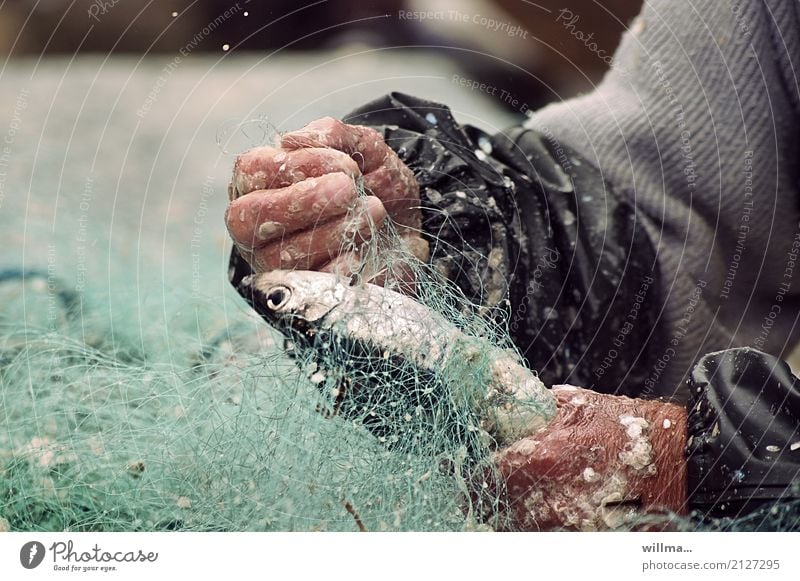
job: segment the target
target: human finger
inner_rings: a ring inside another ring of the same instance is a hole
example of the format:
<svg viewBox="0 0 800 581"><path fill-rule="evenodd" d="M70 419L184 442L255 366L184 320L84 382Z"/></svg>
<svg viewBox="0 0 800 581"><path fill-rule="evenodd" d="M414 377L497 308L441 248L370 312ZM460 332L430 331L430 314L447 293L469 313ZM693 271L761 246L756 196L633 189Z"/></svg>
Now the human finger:
<svg viewBox="0 0 800 581"><path fill-rule="evenodd" d="M341 151L353 157L358 163L362 173L370 173L383 165L388 157L394 157L395 153L388 146L381 135L375 130L369 127L354 125L349 125L331 117L326 117L311 122L300 130L284 134L281 139L281 146L288 150L297 150L303 148L315 148L326 147Z"/></svg>
<svg viewBox="0 0 800 581"><path fill-rule="evenodd" d="M364 175L364 184L365 190L372 193L380 198L387 210L398 223L417 230L421 228L421 214L419 206L419 191L417 182L412 173L404 166L405 171L401 170L392 162ZM397 159L398 164L403 164Z"/></svg>
<svg viewBox="0 0 800 581"><path fill-rule="evenodd" d="M357 200L355 211L341 218L332 220L315 228L302 231L269 244L252 252L253 265L257 271L262 272L277 269L295 269L312 270L332 260L340 254L369 240L382 226L386 217L386 211L378 198L371 196Z"/></svg>
<svg viewBox="0 0 800 581"><path fill-rule="evenodd" d="M279 189L310 178L338 172L344 173L354 178L361 174L355 161L343 152L328 148L310 148L287 151L282 149L265 146L252 149L238 156L234 166L230 196L234 199L258 190Z"/></svg>
<svg viewBox="0 0 800 581"><path fill-rule="evenodd" d="M317 178L310 178L277 190L258 190L233 200L229 205L226 216L226 222L230 235L237 244L251 249L263 246L269 241L300 230L320 225L328 221L333 217L346 213L358 196L357 188L352 177L341 172L322 175Z"/></svg>

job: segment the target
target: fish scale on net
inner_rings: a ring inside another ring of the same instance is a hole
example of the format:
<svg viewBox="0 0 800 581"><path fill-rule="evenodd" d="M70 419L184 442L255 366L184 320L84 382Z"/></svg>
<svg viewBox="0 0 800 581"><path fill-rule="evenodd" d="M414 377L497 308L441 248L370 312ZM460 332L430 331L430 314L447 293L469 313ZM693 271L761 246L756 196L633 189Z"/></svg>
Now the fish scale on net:
<svg viewBox="0 0 800 581"><path fill-rule="evenodd" d="M321 358L331 360L331 342L355 344L362 356L354 359L367 367L381 359L400 358L421 372L434 375L454 366L460 370L459 379L469 378L450 397L466 398L480 419L480 428L498 443L508 442L530 435L548 423L556 413L555 399L538 377L521 363L513 351L500 348L485 339L468 335L437 312L403 294L369 283L353 285L348 278L320 272L277 270L247 277L239 285L238 291L258 313L302 350L316 351ZM482 362L486 367L484 373L470 373L471 368L478 369Z"/></svg>

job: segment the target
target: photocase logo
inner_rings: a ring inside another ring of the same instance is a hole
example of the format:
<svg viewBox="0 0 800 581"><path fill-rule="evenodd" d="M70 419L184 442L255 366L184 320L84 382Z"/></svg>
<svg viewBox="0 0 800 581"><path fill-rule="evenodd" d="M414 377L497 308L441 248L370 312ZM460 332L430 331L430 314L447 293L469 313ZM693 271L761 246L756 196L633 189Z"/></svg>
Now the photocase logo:
<svg viewBox="0 0 800 581"><path fill-rule="evenodd" d="M43 544L37 541L31 541L23 545L20 551L20 561L23 567L27 569L33 569L40 565L45 556L45 548Z"/></svg>

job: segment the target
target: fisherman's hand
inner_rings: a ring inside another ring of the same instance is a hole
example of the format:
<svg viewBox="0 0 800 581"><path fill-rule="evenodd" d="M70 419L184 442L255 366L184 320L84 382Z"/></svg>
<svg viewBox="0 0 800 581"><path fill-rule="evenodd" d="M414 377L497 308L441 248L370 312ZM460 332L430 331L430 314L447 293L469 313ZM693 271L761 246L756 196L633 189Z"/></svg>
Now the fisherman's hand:
<svg viewBox="0 0 800 581"><path fill-rule="evenodd" d="M686 441L686 411L679 405L602 394L569 386L557 386L553 388L559 411L553 421L538 433L517 442L497 452L496 463L507 484L511 518L517 528L525 530L547 530L556 528L599 530L626 526L635 516L666 509L681 513L685 506L687 488L684 452Z"/></svg>
<svg viewBox="0 0 800 581"><path fill-rule="evenodd" d="M406 247L418 260L427 261L428 245L420 235L419 187L412 172L387 145L376 131L368 127L348 125L332 118L323 118L309 124L302 129L282 136L278 147L259 147L243 153L236 161L230 191L231 202L226 215L228 229L240 252L257 273L277 269L297 269L347 272L358 265L360 254L355 247L373 237L389 217L395 222ZM368 196L359 198L355 181L362 178Z"/></svg>

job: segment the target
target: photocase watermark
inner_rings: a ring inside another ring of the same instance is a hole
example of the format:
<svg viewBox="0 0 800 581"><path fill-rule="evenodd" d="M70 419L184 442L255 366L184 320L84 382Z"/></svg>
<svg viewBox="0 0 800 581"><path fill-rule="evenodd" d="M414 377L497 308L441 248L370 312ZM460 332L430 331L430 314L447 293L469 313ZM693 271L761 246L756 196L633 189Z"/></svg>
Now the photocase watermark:
<svg viewBox="0 0 800 581"><path fill-rule="evenodd" d="M572 170L573 166L568 155L565 152L561 143L553 133L549 126L543 124L538 127L538 129L545 137L552 147L552 152L562 167L564 171L568 173Z"/></svg>
<svg viewBox="0 0 800 581"><path fill-rule="evenodd" d="M686 307L681 318L676 325L673 333L664 352L654 365L650 373L643 383L643 389L639 397L645 397L654 392L658 386L661 377L671 361L678 353L677 349L688 333L695 316L698 304L702 298L703 292L707 285L707 281L699 278L690 296Z"/></svg>
<svg viewBox="0 0 800 581"><path fill-rule="evenodd" d="M105 15L116 5L122 1L120 0L95 0L89 7L87 11L88 17L99 23L100 21L99 16Z"/></svg>
<svg viewBox="0 0 800 581"><path fill-rule="evenodd" d="M148 114L153 105L157 102L159 94L173 73L179 66L182 59L180 56L175 56L171 62L164 66L156 81L149 92L142 106L137 111L137 115L141 120Z"/></svg>
<svg viewBox="0 0 800 581"><path fill-rule="evenodd" d="M629 335L633 331L643 304L647 296L649 290L654 282L654 278L650 276L645 276L642 280L640 287L636 294L634 295L632 304L626 317L621 326L612 340L612 345L607 352L600 365L594 372L594 376L599 380L610 369L619 356L619 349L622 349L626 343Z"/></svg>
<svg viewBox="0 0 800 581"><path fill-rule="evenodd" d="M159 557L159 553L142 549L128 550L105 550L97 544L87 549L78 549L72 540L53 542L47 550L41 542L33 541L25 543L20 549L20 564L27 569L33 569L42 564L46 556L50 554L53 570L63 572L108 572L118 570L118 564L149 563L155 563Z"/></svg>
<svg viewBox="0 0 800 581"><path fill-rule="evenodd" d="M754 208L753 189L753 150L745 151L743 172L744 176L744 188L743 192L744 198L742 212L739 225L737 229L737 240L720 293L720 298L728 299L743 255L746 247L746 242L750 229L749 223Z"/></svg>
<svg viewBox="0 0 800 581"><path fill-rule="evenodd" d="M45 548L43 544L37 541L30 541L23 545L20 551L20 564L26 569L34 569L41 564L46 554Z"/></svg>
<svg viewBox="0 0 800 581"><path fill-rule="evenodd" d="M743 2L736 2L731 6L731 10L734 15L738 27L746 38L752 35L750 27L747 21L744 17L742 13L742 6Z"/></svg>
<svg viewBox="0 0 800 581"><path fill-rule="evenodd" d="M567 8L561 8L556 15L555 22L560 24L577 40L582 43L589 51L593 53L602 61L622 74L628 74L625 69L617 65L612 55L600 47L595 40L595 36L593 32L587 33L577 27L580 20L580 15Z"/></svg>
<svg viewBox="0 0 800 581"><path fill-rule="evenodd" d="M8 172L12 159L13 153L12 146L14 143L17 133L21 126L23 113L28 108L28 99L30 92L27 88L22 88L18 93L10 122L0 147L0 210L2 208L5 197L5 189L8 176Z"/></svg>
<svg viewBox="0 0 800 581"><path fill-rule="evenodd" d="M477 25L493 32L501 32L512 38L515 37L527 40L529 32L521 26L510 22L489 17L476 13L468 13L457 10L442 10L420 11L398 10L398 20L421 21L446 21Z"/></svg>
<svg viewBox="0 0 800 581"><path fill-rule="evenodd" d="M782 280L778 285L773 302L763 320L760 332L753 340L753 346L758 349L764 349L767 340L776 321L782 310L782 305L784 298L791 288L793 279L800 255L800 230L794 234L792 243L786 255L785 264ZM800 223L797 228L800 229Z"/></svg>
<svg viewBox="0 0 800 581"><path fill-rule="evenodd" d="M47 303L47 319L51 331L55 330L57 324L59 308L59 292L58 283L56 275L56 265L57 261L56 250L56 245L52 244L48 244L47 256L46 279Z"/></svg>
<svg viewBox="0 0 800 581"><path fill-rule="evenodd" d="M658 81L662 88L669 104L673 109L674 121L679 132L680 145L680 149L683 160L683 173L685 177L688 190L690 194L694 192L697 178L696 166L695 166L693 150L691 142L691 133L686 124L684 107L678 98L666 74L660 61L655 61L652 65Z"/></svg>
<svg viewBox="0 0 800 581"><path fill-rule="evenodd" d="M192 235L190 240L192 269L192 298L196 299L200 297L201 284L200 283L200 269L201 255L200 251L203 232L203 227L208 211L208 201L214 194L213 183L215 179L211 176L207 176L203 185L197 210L194 214Z"/></svg>
<svg viewBox="0 0 800 581"><path fill-rule="evenodd" d="M87 270L87 249L88 239L87 235L88 225L88 215L93 197L94 180L90 175L86 180L79 204L78 230L76 236L76 249L77 261L75 273L75 284L74 288L76 292L82 293L85 289Z"/></svg>
<svg viewBox="0 0 800 581"><path fill-rule="evenodd" d="M520 322L524 320L529 305L533 299L543 288L542 280L546 275L548 270L555 270L560 259L560 254L558 250L545 247L544 252L537 260L536 265L531 273L528 281L526 293L514 312L512 320L509 326L510 331L514 333L518 330ZM557 316L552 310L546 314L546 317Z"/></svg>
<svg viewBox="0 0 800 581"><path fill-rule="evenodd" d="M530 109L527 103L517 98L509 91L491 84L471 79L454 74L451 79L453 83L474 91L476 90L485 94L496 97L503 102L522 113L527 113Z"/></svg>
<svg viewBox="0 0 800 581"><path fill-rule="evenodd" d="M179 49L179 54L164 66L141 107L135 112L141 120L147 115L157 101L162 90L173 74L180 66L184 58L188 57L190 53L198 47L203 41L226 21L242 10L240 3L236 3L208 23L194 35L192 39Z"/></svg>
<svg viewBox="0 0 800 581"><path fill-rule="evenodd" d="M278 134L277 128L273 125L268 116L263 114L249 119L230 119L222 122L217 130L216 141L219 150L226 155L239 152L273 142Z"/></svg>

